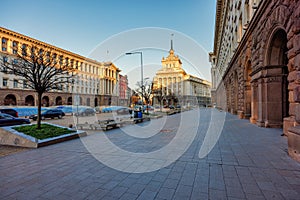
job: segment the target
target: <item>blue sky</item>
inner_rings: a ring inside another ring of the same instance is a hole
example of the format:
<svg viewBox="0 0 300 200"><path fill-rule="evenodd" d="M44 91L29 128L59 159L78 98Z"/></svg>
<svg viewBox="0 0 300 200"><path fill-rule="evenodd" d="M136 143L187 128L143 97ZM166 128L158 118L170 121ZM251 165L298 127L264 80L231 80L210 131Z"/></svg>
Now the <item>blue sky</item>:
<svg viewBox="0 0 300 200"><path fill-rule="evenodd" d="M215 0L124 0L85 0L87 1L73 0L6 0L1 3L0 22L1 26L62 48L90 58L99 45L117 35L122 35L122 33L146 27L155 27L170 30L170 33L175 32L174 38L174 44L175 52L180 52L180 46L177 35L184 35L202 47L204 52L209 53L213 48L214 27L215 15ZM117 58L108 55L99 55L95 58L100 60L98 61L110 60L114 61L125 73L127 65L138 65L139 59L131 56L130 61L126 58L122 58L121 54ZM153 63L159 64L162 56L167 56L167 52L156 51L145 52L145 65ZM170 40L171 36L162 38L167 41L162 41L165 50L169 49ZM196 63L194 68L198 68L202 65L209 69L208 55L204 63ZM106 48L105 52L114 52L116 44ZM116 45L119 46L125 45L126 37L123 42ZM185 62L187 68L190 68L188 62ZM178 55L189 54L187 51ZM159 36L152 40L160 40ZM193 70L185 69L193 74ZM204 76L207 79L211 78Z"/></svg>

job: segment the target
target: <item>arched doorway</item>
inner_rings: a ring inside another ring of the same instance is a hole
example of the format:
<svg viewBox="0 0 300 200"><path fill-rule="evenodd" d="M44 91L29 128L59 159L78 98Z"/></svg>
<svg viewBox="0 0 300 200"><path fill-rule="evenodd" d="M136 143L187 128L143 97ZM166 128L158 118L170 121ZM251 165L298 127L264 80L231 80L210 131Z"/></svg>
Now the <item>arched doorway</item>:
<svg viewBox="0 0 300 200"><path fill-rule="evenodd" d="M62 105L62 98L63 97L60 96L56 97L56 105Z"/></svg>
<svg viewBox="0 0 300 200"><path fill-rule="evenodd" d="M68 105L72 105L72 97L68 97L67 102Z"/></svg>
<svg viewBox="0 0 300 200"><path fill-rule="evenodd" d="M82 105L82 97L79 97L79 105Z"/></svg>
<svg viewBox="0 0 300 200"><path fill-rule="evenodd" d="M49 97L48 96L44 96L42 99L42 106L47 107L49 107Z"/></svg>
<svg viewBox="0 0 300 200"><path fill-rule="evenodd" d="M8 106L9 105L17 105L17 103L16 96L12 94L8 94L5 98L4 101L4 105Z"/></svg>
<svg viewBox="0 0 300 200"><path fill-rule="evenodd" d="M34 106L35 105L34 98L32 95L28 95L27 97L26 95L25 101L25 105L28 106Z"/></svg>
<svg viewBox="0 0 300 200"><path fill-rule="evenodd" d="M90 98L87 98L86 103L87 101L87 106L90 106Z"/></svg>
<svg viewBox="0 0 300 200"><path fill-rule="evenodd" d="M266 127L282 127L283 123L283 118L289 116L288 111L289 111L288 90L288 82L287 78L288 74L288 70L287 66L288 62L287 53L287 36L286 32L282 29L277 29L273 34L269 43L269 47L267 50L267 58L266 56L267 65L265 70L269 77L265 78L264 82L266 83L264 88L265 92L265 97L266 101L264 105L266 110L265 117L266 115L265 124Z"/></svg>
<svg viewBox="0 0 300 200"><path fill-rule="evenodd" d="M95 98L94 101L94 106L97 107L98 105L98 98Z"/></svg>

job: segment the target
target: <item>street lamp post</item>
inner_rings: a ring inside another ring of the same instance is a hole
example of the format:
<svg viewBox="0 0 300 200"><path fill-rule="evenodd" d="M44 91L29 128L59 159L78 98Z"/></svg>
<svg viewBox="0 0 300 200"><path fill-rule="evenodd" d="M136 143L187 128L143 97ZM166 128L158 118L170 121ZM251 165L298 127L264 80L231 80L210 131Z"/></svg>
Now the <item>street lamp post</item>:
<svg viewBox="0 0 300 200"><path fill-rule="evenodd" d="M126 53L126 55L139 54L140 54L141 60L141 80L142 94L142 107L143 105L144 90L143 75L143 58L142 53L141 51L138 51L134 52L130 52Z"/></svg>

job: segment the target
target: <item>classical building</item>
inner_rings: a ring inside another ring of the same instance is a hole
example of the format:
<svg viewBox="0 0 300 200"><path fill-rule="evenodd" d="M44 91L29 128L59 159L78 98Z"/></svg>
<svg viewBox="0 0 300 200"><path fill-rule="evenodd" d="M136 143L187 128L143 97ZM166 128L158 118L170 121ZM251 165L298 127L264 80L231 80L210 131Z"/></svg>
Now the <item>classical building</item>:
<svg viewBox="0 0 300 200"><path fill-rule="evenodd" d="M31 46L37 47L41 50L46 49L51 51L53 57L60 61L64 60L79 71L74 84L70 84L62 85L60 88L44 94L42 100L44 106L49 106L66 104L70 105L74 103L74 95L79 94L79 100L81 105L95 106L102 105L108 105L118 101L118 91L114 91L118 82L120 69L110 62L99 62L65 50L18 33L0 27L0 39L1 43L0 58L4 62L16 61L17 49L25 49ZM26 81L19 77L12 74L8 74L4 72L0 72L0 105L34 106L37 105L37 94L26 87Z"/></svg>
<svg viewBox="0 0 300 200"><path fill-rule="evenodd" d="M174 105L178 104L185 105L196 105L205 106L210 104L211 95L210 94L211 84L207 81L192 75L187 74L182 67L182 63L179 57L174 54L173 46L173 42L171 40L171 48L169 54L166 58L163 57L161 62L163 67L157 71L155 76L153 79L153 94L154 92L153 100L153 104L159 104L160 99L163 105Z"/></svg>
<svg viewBox="0 0 300 200"><path fill-rule="evenodd" d="M248 118L253 123L263 127L283 127L284 134L288 135L289 145L291 141L291 138L295 138L295 131L300 122L300 42L300 1L278 0L217 0L214 44L214 48L213 52L209 54L212 65L212 88L213 102L223 109L238 115L242 118ZM298 134L298 149L294 153L299 155L300 147L300 139ZM296 139L291 142L295 145Z"/></svg>

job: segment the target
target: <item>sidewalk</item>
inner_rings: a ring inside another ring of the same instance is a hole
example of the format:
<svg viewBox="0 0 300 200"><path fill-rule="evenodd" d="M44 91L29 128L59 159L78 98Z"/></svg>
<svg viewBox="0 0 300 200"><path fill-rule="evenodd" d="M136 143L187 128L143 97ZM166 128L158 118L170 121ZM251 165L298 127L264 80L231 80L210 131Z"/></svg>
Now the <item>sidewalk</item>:
<svg viewBox="0 0 300 200"><path fill-rule="evenodd" d="M200 147L209 124L210 114L211 109L202 109L198 133L188 150L174 163L157 171L145 173L128 173L115 170L106 166L93 157L85 147L80 139L70 141L37 149L20 152L8 156L0 157L0 199L123 199L143 199L147 200L156 199L245 199L299 199L300 193L300 164L290 158L287 153L287 138L280 136L283 130L261 128L251 124L246 120L239 120L235 115L227 114L225 124L221 136L211 152L203 160L198 157ZM112 142L121 148L133 152L145 152L156 151L169 143L174 137L172 126L177 124L181 114L177 114L168 117L168 124L159 134L147 139L129 137L118 129L112 130L105 133Z"/></svg>

